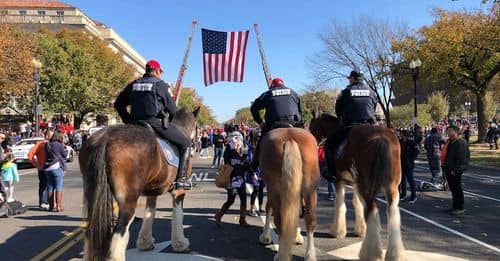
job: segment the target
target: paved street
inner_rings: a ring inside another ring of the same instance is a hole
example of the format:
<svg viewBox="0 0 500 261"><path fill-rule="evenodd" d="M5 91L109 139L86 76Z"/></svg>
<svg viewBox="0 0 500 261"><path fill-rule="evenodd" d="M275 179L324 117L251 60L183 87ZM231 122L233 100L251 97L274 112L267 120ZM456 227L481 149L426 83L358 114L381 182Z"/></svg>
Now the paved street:
<svg viewBox="0 0 500 261"><path fill-rule="evenodd" d="M419 193L416 204L401 203L402 215L402 234L408 253L408 260L500 260L500 223L498 222L500 214L500 174L498 170L471 168L464 177L464 188L466 192L466 214L459 217L447 215L444 210L450 207L451 201L449 192L431 192ZM272 260L274 245L264 247L258 244L258 237L263 227L263 218L248 217L251 228L241 228L238 224L238 200L223 220L223 228L216 227L213 221L213 215L226 199L225 191L215 187L213 179L216 174L215 169L209 169L209 159L196 159L194 169L195 175L198 180L196 188L188 194L185 204L185 232L191 243L191 254L174 254L169 247L170 234L171 204L170 196L164 195L158 201L158 209L153 231L157 244L155 250L148 252L139 252L134 249L143 213L142 207L137 210L136 218L131 227L131 235L127 255L129 260ZM0 220L0 260L57 260L82 259L82 251L82 184L78 168L78 162L69 164L69 171L64 180L64 203L65 211L61 213L52 213L41 211L35 208L37 204L37 178L35 169L21 169L21 181L16 187L16 196L28 205L31 209L25 214ZM326 200L326 187L323 183L319 190L318 225L315 236L318 260L356 260L360 239L349 234L345 240L338 240L328 235L328 229L333 216L333 202ZM429 180L430 175L424 162L417 162L417 178L423 180ZM353 230L353 212L348 201L348 232ZM297 246L294 250L297 260L301 260L305 250L303 246ZM382 223L385 230L385 216L382 210ZM351 191L347 190L347 200L351 199ZM140 207L145 205L142 197ZM381 201L380 208L385 209Z"/></svg>

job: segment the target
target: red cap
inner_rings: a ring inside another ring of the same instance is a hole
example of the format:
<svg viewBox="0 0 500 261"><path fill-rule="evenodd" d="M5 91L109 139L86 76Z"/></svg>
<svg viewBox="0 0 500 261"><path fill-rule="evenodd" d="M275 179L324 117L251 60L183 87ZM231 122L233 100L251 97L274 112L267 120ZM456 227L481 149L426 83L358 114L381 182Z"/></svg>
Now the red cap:
<svg viewBox="0 0 500 261"><path fill-rule="evenodd" d="M278 78L274 78L272 81L272 86L280 85L284 84L284 82L281 78L277 77Z"/></svg>
<svg viewBox="0 0 500 261"><path fill-rule="evenodd" d="M159 62L155 60L149 60L146 65L146 68L159 69L162 73L163 71Z"/></svg>

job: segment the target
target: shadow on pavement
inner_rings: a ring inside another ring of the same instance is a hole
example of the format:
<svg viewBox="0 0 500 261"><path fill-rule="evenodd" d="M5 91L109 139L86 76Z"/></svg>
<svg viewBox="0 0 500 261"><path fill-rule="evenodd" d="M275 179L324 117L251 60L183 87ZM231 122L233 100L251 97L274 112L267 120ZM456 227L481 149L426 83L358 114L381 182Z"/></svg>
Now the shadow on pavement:
<svg viewBox="0 0 500 261"><path fill-rule="evenodd" d="M35 227L29 227L18 232L8 239L7 239L5 243L0 245L0 260L28 260L35 256L62 238L64 234L77 228L73 226L37 226ZM29 246L26 246L27 242L29 242Z"/></svg>
<svg viewBox="0 0 500 261"><path fill-rule="evenodd" d="M80 217L72 217L65 215L54 215L32 216L24 216L12 217L16 219L31 220L48 220L67 221L82 221L84 220Z"/></svg>

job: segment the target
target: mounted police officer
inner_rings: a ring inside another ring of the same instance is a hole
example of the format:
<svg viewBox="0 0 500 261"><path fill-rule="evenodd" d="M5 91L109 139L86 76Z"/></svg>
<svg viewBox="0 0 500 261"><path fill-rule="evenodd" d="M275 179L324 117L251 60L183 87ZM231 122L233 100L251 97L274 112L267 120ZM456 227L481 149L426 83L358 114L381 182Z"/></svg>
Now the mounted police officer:
<svg viewBox="0 0 500 261"><path fill-rule="evenodd" d="M285 86L283 80L280 78L274 78L268 90L258 97L253 103L250 109L254 120L261 126L261 137L271 130L277 128L290 126L293 127L301 127L302 123L301 118L301 108L299 95L293 90ZM258 157L260 145L260 139L259 141L250 168L254 170L258 167ZM263 122L258 111L265 109L265 121Z"/></svg>
<svg viewBox="0 0 500 261"><path fill-rule="evenodd" d="M114 106L122 120L126 124L140 124L147 123L162 137L172 142L179 148L180 158L175 188L191 189L191 183L186 174L187 168L187 162L190 155L190 151L191 139L182 131L175 126L168 123L173 119L176 110L176 105L168 91L169 85L159 78L163 72L158 61L151 60L146 63L145 73L142 77L130 83L126 87L119 95L116 100ZM130 106L130 114L127 110L127 106Z"/></svg>
<svg viewBox="0 0 500 261"><path fill-rule="evenodd" d="M378 100L375 93L363 80L363 74L357 70L353 70L349 76L349 84L341 93L337 99L335 107L336 114L341 123L341 130L337 132L331 137L328 138L325 144L325 149L329 175L335 177L335 152L340 144L347 136L352 127L362 124L375 124L375 111Z"/></svg>

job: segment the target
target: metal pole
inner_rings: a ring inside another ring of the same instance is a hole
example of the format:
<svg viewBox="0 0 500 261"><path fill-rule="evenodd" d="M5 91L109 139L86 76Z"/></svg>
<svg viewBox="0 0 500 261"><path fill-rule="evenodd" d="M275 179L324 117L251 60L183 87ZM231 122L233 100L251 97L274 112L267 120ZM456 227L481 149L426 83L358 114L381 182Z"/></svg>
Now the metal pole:
<svg viewBox="0 0 500 261"><path fill-rule="evenodd" d="M264 50L260 33L258 26L258 24L254 24L254 27L258 44L260 54L262 62L262 65L266 81L268 88L271 84L271 80L272 82L271 74L268 65L266 56Z"/></svg>
<svg viewBox="0 0 500 261"><path fill-rule="evenodd" d="M181 86L185 71L186 71L187 67L187 63L190 51L190 49L192 41L197 24L197 20L193 20L192 25L192 29L189 36L187 45L183 59L179 72L178 76L173 93L173 98L176 104L177 105L178 105L179 99L181 92Z"/></svg>
<svg viewBox="0 0 500 261"><path fill-rule="evenodd" d="M38 69L35 69L34 79L35 81L35 136L38 137L39 135L39 92L40 77Z"/></svg>
<svg viewBox="0 0 500 261"><path fill-rule="evenodd" d="M413 73L414 89L414 126L416 132L416 126L418 122L417 119L417 87L418 71L418 67L414 69L413 70L412 74Z"/></svg>

